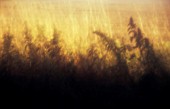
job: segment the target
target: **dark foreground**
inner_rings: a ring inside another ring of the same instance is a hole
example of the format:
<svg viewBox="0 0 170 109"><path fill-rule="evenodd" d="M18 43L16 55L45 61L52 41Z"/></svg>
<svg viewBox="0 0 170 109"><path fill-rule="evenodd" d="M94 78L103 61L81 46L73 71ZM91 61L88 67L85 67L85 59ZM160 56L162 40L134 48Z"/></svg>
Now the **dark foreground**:
<svg viewBox="0 0 170 109"><path fill-rule="evenodd" d="M107 79L100 80L96 80L88 78L79 78L71 76L67 77L53 77L46 75L37 77L15 76L4 75L0 77L0 102L1 106L5 104L5 107L12 106L24 106L24 108L31 107L37 107L35 106L48 108L53 107L60 107L65 108L63 107L85 108L89 106L95 106L99 107L103 106L104 107L108 107L113 106L111 107L137 106L141 107L142 106L158 106L156 105L163 106L168 105L170 94L170 82L169 77L163 78L159 78L153 75L147 75L141 78L141 80L137 83L132 83L128 85L124 86L113 82L108 82Z"/></svg>

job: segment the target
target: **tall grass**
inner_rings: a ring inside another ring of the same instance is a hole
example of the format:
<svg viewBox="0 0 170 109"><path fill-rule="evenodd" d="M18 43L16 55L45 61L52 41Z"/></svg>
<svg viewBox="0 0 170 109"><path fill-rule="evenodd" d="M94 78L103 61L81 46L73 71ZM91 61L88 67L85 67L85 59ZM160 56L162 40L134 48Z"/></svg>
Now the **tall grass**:
<svg viewBox="0 0 170 109"><path fill-rule="evenodd" d="M26 1L24 2L3 3L0 18L0 22L2 27L0 31L1 38L0 43L1 50L0 67L0 71L4 74L29 75L68 75L82 75L100 77L107 77L118 82L127 83L133 80L138 81L144 74L152 74L161 75L166 72L169 66L168 59L168 54L164 51L168 51L169 43L168 44L169 37L166 41L164 40L165 36L169 36L169 20L168 22L169 14L161 12L169 9L161 7L159 12L162 16L156 15L157 10L149 5L144 6L139 4L127 5L120 4L118 5L103 5L102 1L99 3L95 1L98 5L88 2L86 6L82 4L74 6L71 2L59 5L58 3L53 4L49 2L47 6L44 2L40 3L38 1L29 3ZM136 23L132 17L128 20L130 14L135 17ZM144 9L141 7L146 7L147 11ZM150 15L154 17L150 19ZM6 29L9 31L5 33ZM162 47L165 43L166 46Z"/></svg>
<svg viewBox="0 0 170 109"><path fill-rule="evenodd" d="M132 16L129 21L128 28L128 38L130 43L123 41L119 44L114 39L102 32L97 30L93 32L94 36L97 35L99 39L99 43L103 46L102 50L103 52L108 51L100 55L101 50L98 50L97 44L94 44L87 49L87 54L83 54L80 52L76 54L72 53L69 55L65 55L63 51L64 51L60 43L60 33L54 28L53 32L53 36L50 41L46 39L44 33L42 32L38 34L44 37L38 37L34 42L31 31L26 24L25 29L23 33L24 39L24 48L25 48L23 53L19 50L13 41L14 36L10 32L4 33L3 38L3 43L1 55L0 62L1 67L0 68L1 74L18 75L27 75L31 76L38 75L67 75L92 76L95 78L104 78L106 77L116 82L123 84L127 84L133 80L138 81L142 76L148 74L159 75L163 75L168 72L166 72L166 67L162 63L161 57L158 57L153 47L153 45L148 38L143 35L141 30L135 23ZM110 64L109 65L107 59L109 59Z"/></svg>
<svg viewBox="0 0 170 109"><path fill-rule="evenodd" d="M168 13L169 7L164 6L163 1L160 1L160 3L148 4L135 4L135 2L127 4L107 4L102 0L97 1L97 0L93 1L87 0L82 3L76 3L69 0L65 0L56 2L52 1L31 1L24 0L26 1L5 1L1 2L0 22L1 22L0 36L2 36L4 31L9 27L14 35L16 40L19 47L23 49L22 46L21 40L23 40L22 33L24 26L24 21L29 22L28 25L32 31L33 40L40 36L39 33L44 32L44 35L49 41L52 37L54 25L58 26L56 28L62 31L61 38L62 42L62 46L65 48L65 52L75 52L79 51L84 53L92 43L98 43L97 39L93 40L91 31L100 30L106 32L109 36L120 37L124 37L127 33L126 29L126 25L128 21L129 15L132 15L136 21L136 22L141 29L150 40L150 41L154 40L155 49L160 50L164 49L168 50L169 44L169 15Z"/></svg>

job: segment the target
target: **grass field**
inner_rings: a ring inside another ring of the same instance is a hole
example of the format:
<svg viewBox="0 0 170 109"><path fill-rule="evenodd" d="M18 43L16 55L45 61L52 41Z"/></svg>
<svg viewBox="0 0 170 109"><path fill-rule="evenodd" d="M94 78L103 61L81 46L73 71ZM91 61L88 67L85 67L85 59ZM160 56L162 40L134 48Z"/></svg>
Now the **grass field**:
<svg viewBox="0 0 170 109"><path fill-rule="evenodd" d="M42 49L39 54L43 55L43 52L46 56L48 51L47 52L46 46L49 41L53 39L55 32L57 37L58 42L58 46L61 47L60 54L65 57L67 61L74 59L74 64L82 63L81 56L88 57L89 50L93 48L95 49L99 59L104 59L104 66L111 66L116 65L116 59L114 55L105 48L99 37L95 34L93 34L94 31L98 31L102 32L111 39L115 42L117 47L122 47L122 46L130 43L128 31L128 26L129 18L132 16L136 24L141 30L144 37L149 39L150 43L153 44L153 48L156 53L163 60L164 64L167 68L170 64L170 57L169 59L170 51L169 49L170 45L170 21L169 6L168 1L164 1L158 0L155 3L153 0L145 1L141 2L137 0L121 1L110 1L96 0L92 1L90 0L82 1L80 0L76 1L72 0L54 1L38 1L40 0L32 1L11 0L5 1L6 0L1 0L0 9L0 38L3 39L5 33L9 33L13 36L11 44L19 51L19 53L26 57L30 57L28 53L25 49L27 43L25 38L28 34L32 37L31 41L36 47L40 47ZM3 51L3 40L0 40L0 45L2 53ZM134 50L136 57L140 57L138 50ZM127 63L132 61L127 59ZM127 55L131 55L129 52ZM26 32L28 33L26 36Z"/></svg>
<svg viewBox="0 0 170 109"><path fill-rule="evenodd" d="M169 0L0 0L0 96L1 100L0 105L10 106L24 105L24 107L38 105L44 108L44 104L48 108L53 105L58 107L73 106L82 109L89 105L95 105L99 108L101 104L105 108L110 105L114 107L133 106L136 108L146 105L155 106L161 104L160 106L169 106L170 90L170 4Z"/></svg>

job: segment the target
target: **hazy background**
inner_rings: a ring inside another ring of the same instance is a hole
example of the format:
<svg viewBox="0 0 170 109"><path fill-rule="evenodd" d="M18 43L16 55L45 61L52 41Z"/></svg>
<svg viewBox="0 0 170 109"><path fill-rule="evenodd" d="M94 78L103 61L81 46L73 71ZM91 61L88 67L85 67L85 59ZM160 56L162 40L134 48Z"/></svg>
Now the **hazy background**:
<svg viewBox="0 0 170 109"><path fill-rule="evenodd" d="M170 8L169 3L170 0L0 0L0 23L1 21L0 30L0 37L4 36L2 32L7 31L10 27L10 31L14 34L16 38L17 44L21 47L20 40L22 40L23 34L22 34L24 27L25 21L31 29L33 36L36 37L38 33L37 30L37 24L44 28L44 33L47 38L51 39L54 25L61 33L62 39L64 43L63 46L69 51L76 50L85 51L92 43L96 43L98 42L96 38L92 37L92 32L96 30L100 30L106 33L112 37L116 37L120 36L122 37L127 35L127 24L131 15L135 19L136 23L149 38L155 42L160 42L156 45L160 47L160 43L165 47L169 48L170 44L170 38L169 40L170 30L170 16L169 12Z"/></svg>
<svg viewBox="0 0 170 109"><path fill-rule="evenodd" d="M65 0L63 1L74 2L83 2L81 3L89 1L90 2L98 2L102 1L104 3L150 3L165 2L169 2L169 0ZM0 2L5 1L23 1L21 2L26 1L34 2L33 1L49 2L61 2L64 0L0 0Z"/></svg>

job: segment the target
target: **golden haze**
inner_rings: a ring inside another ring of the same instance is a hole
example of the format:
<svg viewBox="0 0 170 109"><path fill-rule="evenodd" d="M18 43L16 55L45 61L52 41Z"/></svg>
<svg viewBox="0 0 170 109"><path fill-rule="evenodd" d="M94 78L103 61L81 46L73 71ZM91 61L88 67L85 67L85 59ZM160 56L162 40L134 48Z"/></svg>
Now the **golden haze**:
<svg viewBox="0 0 170 109"><path fill-rule="evenodd" d="M96 30L99 30L105 33L109 36L116 40L119 45L123 37L128 43L127 30L127 26L130 15L134 18L137 24L142 30L145 36L149 38L154 44L155 49L169 51L168 49L170 46L170 16L169 12L170 8L167 3L163 2L163 0L157 0L158 2L145 3L135 2L131 1L130 3L126 2L125 3L121 2L111 2L107 3L102 0L96 0L92 2L88 0L81 2L81 0L77 0L77 2L73 2L72 0L59 0L55 2L54 0L47 0L42 1L36 0L37 1L31 0L10 0L6 1L1 0L0 7L0 37L2 38L4 31L9 31L15 36L14 41L22 53L24 41L23 32L25 28L25 24L30 29L35 41L38 36L39 32L38 28L42 29L43 33L49 41L52 37L53 33L53 29L56 28L60 34L60 43L64 50L66 54L70 52L77 53L81 53L85 54L87 49L92 45L97 46L99 51L103 51L100 49L102 48L96 36L92 32ZM170 52L166 52L168 56Z"/></svg>

